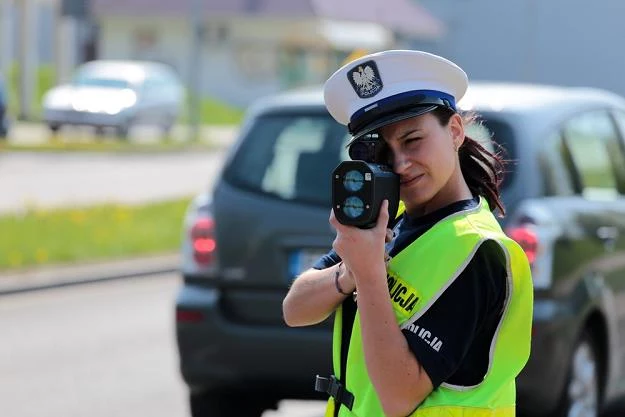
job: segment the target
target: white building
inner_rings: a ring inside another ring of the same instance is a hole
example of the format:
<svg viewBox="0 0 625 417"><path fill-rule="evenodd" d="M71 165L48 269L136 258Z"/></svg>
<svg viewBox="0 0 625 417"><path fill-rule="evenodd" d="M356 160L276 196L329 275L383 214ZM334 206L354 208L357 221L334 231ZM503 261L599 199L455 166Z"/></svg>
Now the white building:
<svg viewBox="0 0 625 417"><path fill-rule="evenodd" d="M387 0L383 3L373 0L204 0L201 20L205 29L204 42L201 54L201 91L206 95L219 98L236 105L244 105L259 96L286 88L322 82L351 53L357 50L373 51L395 47L410 46L415 42L436 40L444 34L444 26L411 0ZM150 59L166 62L175 67L185 79L198 68L190 68L192 31L190 13L190 1L148 0L92 0L94 17L99 27L99 58Z"/></svg>

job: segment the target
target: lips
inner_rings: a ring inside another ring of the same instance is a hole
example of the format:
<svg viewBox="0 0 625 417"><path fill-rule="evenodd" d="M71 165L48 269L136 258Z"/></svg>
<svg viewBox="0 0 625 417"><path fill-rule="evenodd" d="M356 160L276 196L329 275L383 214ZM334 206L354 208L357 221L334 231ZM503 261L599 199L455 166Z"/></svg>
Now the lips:
<svg viewBox="0 0 625 417"><path fill-rule="evenodd" d="M418 174L420 175L413 176L406 178L401 178L400 181L400 185L402 186L411 185L415 183L425 175L423 174Z"/></svg>

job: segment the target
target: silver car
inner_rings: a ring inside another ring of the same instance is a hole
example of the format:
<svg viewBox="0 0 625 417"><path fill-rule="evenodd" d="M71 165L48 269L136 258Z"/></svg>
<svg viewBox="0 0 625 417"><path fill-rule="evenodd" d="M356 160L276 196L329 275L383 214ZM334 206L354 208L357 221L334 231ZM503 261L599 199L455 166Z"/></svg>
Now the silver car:
<svg viewBox="0 0 625 417"><path fill-rule="evenodd" d="M174 71L168 65L153 62L135 61L98 60L86 63L77 68L70 83L54 87L46 93L43 99L44 120L52 131L56 132L64 125L87 125L96 127L96 133L102 133L106 127L113 127L119 137L125 138L133 125L138 124L156 125L165 133L169 132L176 120L184 104L184 87Z"/></svg>

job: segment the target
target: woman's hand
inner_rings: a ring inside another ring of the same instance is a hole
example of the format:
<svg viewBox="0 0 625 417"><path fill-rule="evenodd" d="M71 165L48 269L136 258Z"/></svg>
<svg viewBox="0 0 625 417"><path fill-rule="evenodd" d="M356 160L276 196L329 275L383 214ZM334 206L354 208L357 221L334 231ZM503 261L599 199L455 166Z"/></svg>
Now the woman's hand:
<svg viewBox="0 0 625 417"><path fill-rule="evenodd" d="M348 266L342 261L338 268L340 273L339 278L340 286L343 291L348 293L352 292L356 290L356 282L354 276Z"/></svg>
<svg viewBox="0 0 625 417"><path fill-rule="evenodd" d="M363 272L372 270L378 267L380 263L384 263L386 258L385 245L390 236L392 240L392 232L387 227L389 217L388 210L388 201L384 200L381 205L377 222L375 227L368 229L361 229L356 227L343 225L336 220L333 209L330 215L330 224L336 229L336 237L333 243L333 248L341 258L356 283L359 276L366 276Z"/></svg>

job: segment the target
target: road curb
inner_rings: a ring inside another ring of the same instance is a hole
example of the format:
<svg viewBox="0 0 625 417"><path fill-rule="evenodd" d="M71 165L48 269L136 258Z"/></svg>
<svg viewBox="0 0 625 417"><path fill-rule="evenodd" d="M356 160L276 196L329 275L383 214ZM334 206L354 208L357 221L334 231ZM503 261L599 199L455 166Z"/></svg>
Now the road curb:
<svg viewBox="0 0 625 417"><path fill-rule="evenodd" d="M71 265L53 266L9 273L0 273L0 295L8 295L40 290L50 289L82 284L87 284L113 280L142 277L156 274L171 273L179 270L180 258L178 254L163 254L161 255L129 259L115 260L104 262L94 262Z"/></svg>

